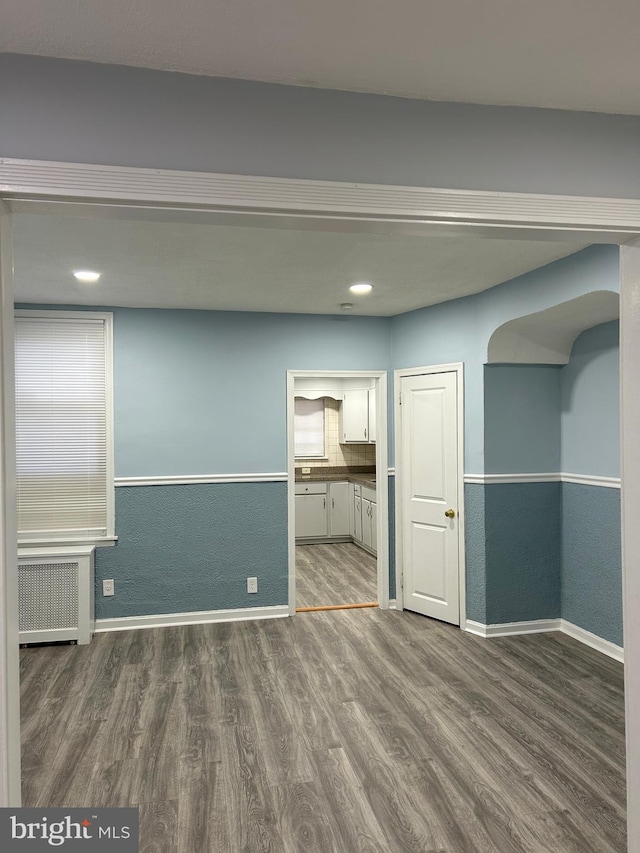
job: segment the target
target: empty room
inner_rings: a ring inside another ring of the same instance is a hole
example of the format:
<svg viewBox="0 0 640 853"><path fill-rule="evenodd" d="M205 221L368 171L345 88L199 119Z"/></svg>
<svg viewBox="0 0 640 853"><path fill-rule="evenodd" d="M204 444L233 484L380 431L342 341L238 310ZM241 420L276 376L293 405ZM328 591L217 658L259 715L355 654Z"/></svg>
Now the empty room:
<svg viewBox="0 0 640 853"><path fill-rule="evenodd" d="M635 849L638 772L634 598L636 409L631 370L636 356L640 215L631 173L640 108L549 101L439 98L433 93L283 76L150 63L131 52L68 55L62 46L37 51L19 29L0 51L0 240L3 310L3 447L2 806L46 810L130 808L139 816L139 849L147 851L576 851L612 853Z"/></svg>

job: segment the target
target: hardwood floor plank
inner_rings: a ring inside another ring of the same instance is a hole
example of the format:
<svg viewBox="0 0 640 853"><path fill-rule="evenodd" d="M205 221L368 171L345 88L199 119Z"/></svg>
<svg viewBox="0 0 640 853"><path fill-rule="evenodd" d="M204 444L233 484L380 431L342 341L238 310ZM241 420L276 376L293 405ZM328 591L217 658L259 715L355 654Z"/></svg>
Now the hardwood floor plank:
<svg viewBox="0 0 640 853"><path fill-rule="evenodd" d="M230 812L227 783L223 770L222 762L212 762L202 761L196 764L181 765L178 805L178 837L181 851L215 851L215 853L232 853L239 848L236 834L236 825L230 816Z"/></svg>
<svg viewBox="0 0 640 853"><path fill-rule="evenodd" d="M367 798L358 777L351 764L344 749L330 749L316 756L316 764L318 779L335 822L335 833L341 846L339 849L356 853L390 853L384 834L370 803Z"/></svg>
<svg viewBox="0 0 640 853"><path fill-rule="evenodd" d="M341 850L340 844L334 834L334 819L327 807L326 801L316 784L311 782L293 783L272 788L274 807L277 815L283 853L328 853Z"/></svg>
<svg viewBox="0 0 640 853"><path fill-rule="evenodd" d="M140 837L140 853L174 853L186 848L181 848L178 833L178 805L176 801L146 803L140 806L139 815Z"/></svg>
<svg viewBox="0 0 640 853"><path fill-rule="evenodd" d="M214 624L97 635L89 646L29 648L21 652L22 693L23 799L25 806L141 806L142 850L166 853L299 853L411 853L622 853L625 849L624 711L622 667L566 637L538 635L485 640L415 614L369 609L301 614L294 619Z"/></svg>
<svg viewBox="0 0 640 853"><path fill-rule="evenodd" d="M331 544L302 545L296 546L296 607L349 604L377 601L377 559L353 543L333 543Z"/></svg>

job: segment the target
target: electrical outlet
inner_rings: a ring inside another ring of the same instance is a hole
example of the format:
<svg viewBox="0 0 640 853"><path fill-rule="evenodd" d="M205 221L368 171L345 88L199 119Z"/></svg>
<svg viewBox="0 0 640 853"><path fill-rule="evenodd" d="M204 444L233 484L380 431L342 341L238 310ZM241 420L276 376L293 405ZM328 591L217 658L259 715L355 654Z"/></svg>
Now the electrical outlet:
<svg viewBox="0 0 640 853"><path fill-rule="evenodd" d="M247 577L247 593L257 593L258 589L258 581L257 577Z"/></svg>
<svg viewBox="0 0 640 853"><path fill-rule="evenodd" d="M301 469L301 473L304 474L310 474L311 472L311 468L309 467L302 467Z"/></svg>
<svg viewBox="0 0 640 853"><path fill-rule="evenodd" d="M103 579L102 586L103 584L103 596L113 596L115 592L114 579Z"/></svg>

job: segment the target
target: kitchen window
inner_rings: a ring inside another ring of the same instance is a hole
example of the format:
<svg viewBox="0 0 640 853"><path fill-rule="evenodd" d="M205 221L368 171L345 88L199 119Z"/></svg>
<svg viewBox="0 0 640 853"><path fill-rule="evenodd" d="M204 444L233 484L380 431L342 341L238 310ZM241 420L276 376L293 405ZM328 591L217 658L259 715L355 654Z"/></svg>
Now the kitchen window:
<svg viewBox="0 0 640 853"><path fill-rule="evenodd" d="M296 458L325 458L325 414L324 399L311 399L296 398L294 402L294 454Z"/></svg>
<svg viewBox="0 0 640 853"><path fill-rule="evenodd" d="M112 398L112 315L92 312L17 311L15 329L16 389L16 443L18 534L20 544L79 542L95 543L114 539L113 427Z"/></svg>

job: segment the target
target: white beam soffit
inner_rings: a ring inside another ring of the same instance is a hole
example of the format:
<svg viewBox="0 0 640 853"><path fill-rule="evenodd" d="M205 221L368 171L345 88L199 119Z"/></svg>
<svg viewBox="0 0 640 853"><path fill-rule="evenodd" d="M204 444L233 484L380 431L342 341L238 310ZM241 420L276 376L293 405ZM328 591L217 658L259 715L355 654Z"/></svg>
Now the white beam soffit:
<svg viewBox="0 0 640 853"><path fill-rule="evenodd" d="M486 364L538 364L563 365L568 363L574 342L582 332L599 324L618 319L620 315L619 304L620 300L619 293L611 291L593 291L538 312L527 314L504 323L495 330L489 340Z"/></svg>
<svg viewBox="0 0 640 853"><path fill-rule="evenodd" d="M317 223L328 220L344 223L371 223L372 229L383 225L385 230L396 224L406 231L407 226L423 234L423 229L456 235L466 228L481 236L504 236L509 227L521 238L540 232L547 240L554 231L564 240L574 233L583 237L591 234L596 242L624 242L640 232L640 200L576 197L517 193L469 191L235 175L0 158L0 195L8 200L64 202L89 202L260 216L292 217L299 221L308 218Z"/></svg>

